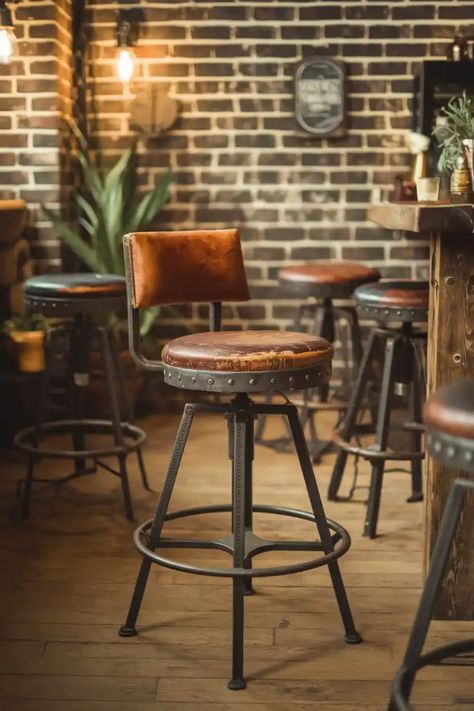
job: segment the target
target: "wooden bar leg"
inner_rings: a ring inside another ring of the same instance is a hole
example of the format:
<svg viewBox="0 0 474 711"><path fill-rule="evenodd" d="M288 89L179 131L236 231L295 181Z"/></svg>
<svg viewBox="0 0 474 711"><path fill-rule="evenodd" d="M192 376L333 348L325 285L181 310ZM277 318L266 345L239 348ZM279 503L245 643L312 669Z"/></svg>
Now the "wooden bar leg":
<svg viewBox="0 0 474 711"><path fill-rule="evenodd" d="M474 239L473 234L452 233L448 234L431 234L430 313L428 335L428 393L433 392L442 385L474 378ZM474 607L474 547L465 543L474 540L474 498L469 498L456 534L443 585L435 611L434 619L472 619ZM425 530L425 565L428 566L451 485L455 478L464 478L465 474L458 470L446 467L427 456L425 467L427 483Z"/></svg>

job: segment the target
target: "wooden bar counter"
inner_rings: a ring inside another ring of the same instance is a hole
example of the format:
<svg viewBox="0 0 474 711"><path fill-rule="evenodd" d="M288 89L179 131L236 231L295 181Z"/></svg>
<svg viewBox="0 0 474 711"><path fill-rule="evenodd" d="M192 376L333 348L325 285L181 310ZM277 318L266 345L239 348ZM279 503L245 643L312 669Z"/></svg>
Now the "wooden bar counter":
<svg viewBox="0 0 474 711"><path fill-rule="evenodd" d="M437 389L440 385L474 378L474 206L470 204L434 203L413 203L389 203L371 206L368 212L369 218L380 226L390 229L426 234L430 242L430 296L428 338L428 393ZM440 619L474 619L474 497L468 497L454 546L436 616ZM427 457L426 464L425 547L427 561L430 556L452 479L466 475L455 469L447 468Z"/></svg>

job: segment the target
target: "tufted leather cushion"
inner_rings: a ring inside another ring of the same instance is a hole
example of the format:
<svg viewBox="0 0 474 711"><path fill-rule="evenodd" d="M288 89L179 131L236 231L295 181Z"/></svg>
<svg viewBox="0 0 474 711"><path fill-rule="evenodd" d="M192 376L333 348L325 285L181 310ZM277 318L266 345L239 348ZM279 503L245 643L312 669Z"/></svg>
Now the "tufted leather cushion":
<svg viewBox="0 0 474 711"><path fill-rule="evenodd" d="M474 382L460 382L450 385L440 387L428 400L424 409L424 420L429 429L467 439L474 440Z"/></svg>
<svg viewBox="0 0 474 711"><path fill-rule="evenodd" d="M415 309L428 309L429 297L429 286L427 281L405 280L383 280L379 282L370 284L366 284L357 288L354 293L354 297L358 303L366 306L379 307Z"/></svg>
<svg viewBox="0 0 474 711"><path fill-rule="evenodd" d="M53 274L33 277L26 280L25 285L25 296L50 297L85 298L99 295L116 296L125 296L126 292L125 278L117 275L86 274Z"/></svg>
<svg viewBox="0 0 474 711"><path fill-rule="evenodd" d="M250 299L247 285L238 231L234 229L224 230L202 230L144 233L135 233L125 237L126 256L129 253L132 282L132 300L134 308L142 308L160 304L177 304L197 302L236 301L244 301Z"/></svg>
<svg viewBox="0 0 474 711"><path fill-rule="evenodd" d="M279 274L279 278L283 281L302 283L327 284L352 284L354 289L359 285L368 282L376 281L380 278L380 274L377 270L359 263L344 261L321 261L297 265L293 265L280 269Z"/></svg>
<svg viewBox="0 0 474 711"><path fill-rule="evenodd" d="M222 331L193 334L172 340L165 347L162 354L163 362L167 365L198 370L230 371L234 372L278 370L305 367L332 360L332 346L324 339L299 333L276 331Z"/></svg>

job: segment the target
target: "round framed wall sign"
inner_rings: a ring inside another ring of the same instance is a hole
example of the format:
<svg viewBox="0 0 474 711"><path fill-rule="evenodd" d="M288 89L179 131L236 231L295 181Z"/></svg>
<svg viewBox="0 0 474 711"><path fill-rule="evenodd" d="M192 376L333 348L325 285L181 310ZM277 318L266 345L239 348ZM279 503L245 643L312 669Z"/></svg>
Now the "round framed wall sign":
<svg viewBox="0 0 474 711"><path fill-rule="evenodd" d="M307 132L317 136L340 135L344 132L345 112L345 68L343 64L334 60L320 57L313 57L302 61L297 67L295 77L295 109L296 119L300 127Z"/></svg>

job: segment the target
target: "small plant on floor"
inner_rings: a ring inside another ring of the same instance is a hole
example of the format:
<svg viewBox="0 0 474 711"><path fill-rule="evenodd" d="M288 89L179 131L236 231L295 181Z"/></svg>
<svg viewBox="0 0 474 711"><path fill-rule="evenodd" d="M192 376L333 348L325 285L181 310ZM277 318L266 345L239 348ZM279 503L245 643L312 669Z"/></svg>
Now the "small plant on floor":
<svg viewBox="0 0 474 711"><path fill-rule="evenodd" d="M125 234L148 228L169 198L169 189L172 179L169 168L152 190L144 194L138 192L138 158L135 142L125 151L117 162L108 170L101 168L103 160L99 152L93 156L85 137L74 124L69 124L76 144L78 161L81 173L81 187L75 194L77 219L65 222L52 210L43 205L42 209L62 240L92 272L104 274L124 274L124 265L122 239ZM159 309L149 309L143 313L142 334L148 333L156 318Z"/></svg>

